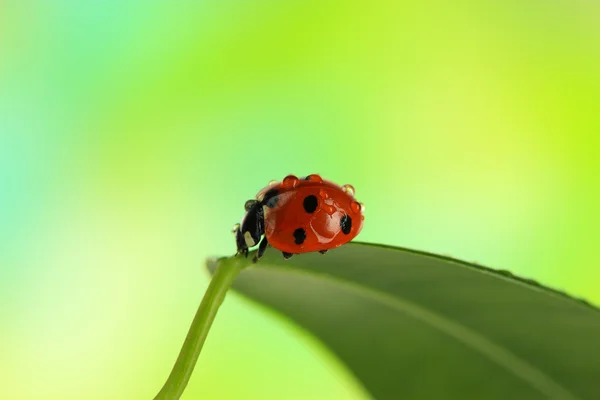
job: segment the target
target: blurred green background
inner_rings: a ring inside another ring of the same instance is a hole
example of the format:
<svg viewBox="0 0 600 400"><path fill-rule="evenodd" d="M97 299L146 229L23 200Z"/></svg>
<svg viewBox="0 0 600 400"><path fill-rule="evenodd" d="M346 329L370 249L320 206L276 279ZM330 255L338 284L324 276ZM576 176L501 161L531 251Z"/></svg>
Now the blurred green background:
<svg viewBox="0 0 600 400"><path fill-rule="evenodd" d="M208 282L203 259L213 255L230 255L235 251L230 227L242 218L243 204L270 180L316 172L340 184L351 183L366 206L365 227L357 239L425 250L508 270L599 304L600 142L600 4L587 0L525 1L224 1L9 1L0 3L0 398L10 400L112 400L151 399L166 379ZM324 347L292 325L232 293L220 311L183 399L366 399L363 390Z"/></svg>

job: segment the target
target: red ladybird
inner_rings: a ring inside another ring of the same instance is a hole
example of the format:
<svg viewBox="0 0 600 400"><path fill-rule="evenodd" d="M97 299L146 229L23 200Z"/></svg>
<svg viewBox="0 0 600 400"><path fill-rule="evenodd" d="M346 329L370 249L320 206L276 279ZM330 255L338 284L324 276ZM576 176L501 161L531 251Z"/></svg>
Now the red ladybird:
<svg viewBox="0 0 600 400"><path fill-rule="evenodd" d="M269 244L283 253L284 258L288 259L294 254L319 251L324 254L327 250L341 246L356 237L362 229L364 217L364 206L354 199L354 188L350 185L340 186L323 179L318 175L313 174L301 179L290 174L280 182L273 182L259 192L254 200L248 200L245 205L246 213L241 223L234 227L238 253L244 253L247 257L249 249L260 242L259 249L254 261L262 257Z"/></svg>

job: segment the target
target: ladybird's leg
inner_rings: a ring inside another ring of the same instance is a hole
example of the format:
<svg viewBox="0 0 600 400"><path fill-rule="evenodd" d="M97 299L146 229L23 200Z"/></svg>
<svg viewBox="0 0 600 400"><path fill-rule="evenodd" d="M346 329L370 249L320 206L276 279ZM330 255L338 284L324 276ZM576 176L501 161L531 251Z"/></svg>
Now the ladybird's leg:
<svg viewBox="0 0 600 400"><path fill-rule="evenodd" d="M282 252L282 256L283 254L284 259L288 259L292 257L293 254L292 253Z"/></svg>
<svg viewBox="0 0 600 400"><path fill-rule="evenodd" d="M327 253L328 250L327 249L325 250L319 250L320 255L321 254L323 254Z"/></svg>
<svg viewBox="0 0 600 400"><path fill-rule="evenodd" d="M268 244L269 244L267 239L266 236L264 236L259 245L258 254L258 259L262 258L267 248Z"/></svg>
<svg viewBox="0 0 600 400"><path fill-rule="evenodd" d="M264 236L261 241L259 245L258 251L254 258L253 257L253 262L257 263L258 259L262 258L265 252L268 245L268 242L266 236Z"/></svg>
<svg viewBox="0 0 600 400"><path fill-rule="evenodd" d="M245 248L242 252L246 258L248 257L249 249L247 248Z"/></svg>

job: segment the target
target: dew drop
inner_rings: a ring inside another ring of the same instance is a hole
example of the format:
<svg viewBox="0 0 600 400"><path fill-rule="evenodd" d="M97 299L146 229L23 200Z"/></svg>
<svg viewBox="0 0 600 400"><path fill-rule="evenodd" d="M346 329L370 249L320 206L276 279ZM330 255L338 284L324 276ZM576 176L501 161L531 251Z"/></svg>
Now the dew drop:
<svg viewBox="0 0 600 400"><path fill-rule="evenodd" d="M328 194L326 190L324 189L320 189L319 193L319 197L324 198L322 199L326 199L328 198Z"/></svg>
<svg viewBox="0 0 600 400"><path fill-rule="evenodd" d="M332 215L334 214L336 210L335 207L332 206L327 204L323 204L325 205L322 205L322 208L325 212L326 213L331 216Z"/></svg>
<svg viewBox="0 0 600 400"><path fill-rule="evenodd" d="M362 208L361 204L359 202L355 201L354 200L351 204L351 210L356 214L360 212L361 212Z"/></svg>
<svg viewBox="0 0 600 400"><path fill-rule="evenodd" d="M347 184L342 186L342 190L351 196L354 196L355 192L355 190L353 186L349 184Z"/></svg>
<svg viewBox="0 0 600 400"><path fill-rule="evenodd" d="M245 211L248 211L256 204L257 200L247 200L244 206Z"/></svg>
<svg viewBox="0 0 600 400"><path fill-rule="evenodd" d="M282 187L287 188L293 188L298 184L299 180L296 176L292 175L289 175L285 177L282 182Z"/></svg>
<svg viewBox="0 0 600 400"><path fill-rule="evenodd" d="M268 182L268 186L272 186L276 184L277 182L277 180L271 180Z"/></svg>
<svg viewBox="0 0 600 400"><path fill-rule="evenodd" d="M308 181L318 183L322 183L323 180L322 179L320 175L316 174L310 174L312 175L308 175L305 179Z"/></svg>
<svg viewBox="0 0 600 400"><path fill-rule="evenodd" d="M234 235L236 234L240 226L239 222L238 224L237 222L234 226L233 224L232 230L231 230Z"/></svg>

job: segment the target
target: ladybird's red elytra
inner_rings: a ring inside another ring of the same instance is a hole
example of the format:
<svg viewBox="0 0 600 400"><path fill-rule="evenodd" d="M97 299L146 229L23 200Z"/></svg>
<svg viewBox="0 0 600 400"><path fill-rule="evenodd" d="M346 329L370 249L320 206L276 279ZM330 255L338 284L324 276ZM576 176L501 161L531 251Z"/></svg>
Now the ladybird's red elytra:
<svg viewBox="0 0 600 400"><path fill-rule="evenodd" d="M354 198L355 190L353 186L348 184L341 186L322 178L317 173L300 178L290 174L280 181L272 181L257 193L256 200L248 200L245 205L246 214L235 231L237 251L247 256L249 248L259 243L256 261L262 256L268 244L281 252L287 260L294 254L317 252L324 254L329 250L340 246L350 241L360 233L364 220L364 206Z"/></svg>

